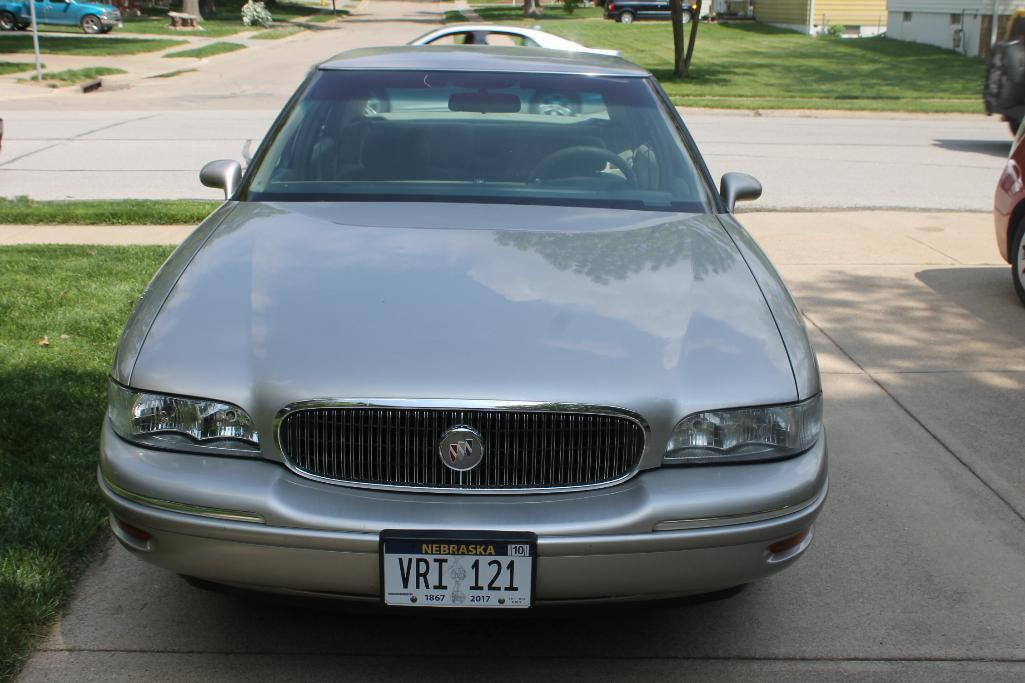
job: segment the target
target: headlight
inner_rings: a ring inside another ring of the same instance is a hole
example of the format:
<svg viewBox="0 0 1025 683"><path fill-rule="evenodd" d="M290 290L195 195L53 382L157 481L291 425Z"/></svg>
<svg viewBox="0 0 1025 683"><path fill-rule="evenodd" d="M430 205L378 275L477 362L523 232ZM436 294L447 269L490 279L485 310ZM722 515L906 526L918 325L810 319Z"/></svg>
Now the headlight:
<svg viewBox="0 0 1025 683"><path fill-rule="evenodd" d="M768 460L794 455L810 448L818 439L822 431L822 400L820 395L795 404L701 412L689 415L677 424L669 440L664 458L664 464L680 463L685 464Z"/></svg>
<svg viewBox="0 0 1025 683"><path fill-rule="evenodd" d="M239 407L229 404L205 399L187 398L132 390L110 380L108 392L108 416L115 432L127 440L170 449L252 453L259 451L259 438L251 417Z"/></svg>

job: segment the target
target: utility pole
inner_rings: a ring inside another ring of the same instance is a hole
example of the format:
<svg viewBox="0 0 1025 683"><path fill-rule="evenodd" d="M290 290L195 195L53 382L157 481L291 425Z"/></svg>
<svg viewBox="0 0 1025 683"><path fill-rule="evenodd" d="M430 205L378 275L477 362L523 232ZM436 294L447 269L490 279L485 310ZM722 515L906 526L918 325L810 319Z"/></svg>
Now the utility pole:
<svg viewBox="0 0 1025 683"><path fill-rule="evenodd" d="M30 12L35 62L35 68L38 82L42 83L42 75L40 51L38 36L38 28L36 19L35 4L35 0L28 0Z"/></svg>

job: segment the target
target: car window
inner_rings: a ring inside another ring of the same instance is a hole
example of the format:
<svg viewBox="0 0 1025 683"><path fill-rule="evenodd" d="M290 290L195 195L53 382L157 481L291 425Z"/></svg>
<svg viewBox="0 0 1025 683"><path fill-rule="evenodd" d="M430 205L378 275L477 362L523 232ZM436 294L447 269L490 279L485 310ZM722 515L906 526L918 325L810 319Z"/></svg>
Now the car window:
<svg viewBox="0 0 1025 683"><path fill-rule="evenodd" d="M518 36L506 33L496 32L488 32L486 39L488 45L499 46L524 46L524 39L522 36Z"/></svg>
<svg viewBox="0 0 1025 683"><path fill-rule="evenodd" d="M472 34L464 32L457 33L452 33L441 36L432 40L426 44L435 45L457 45L468 44L468 37L472 37Z"/></svg>
<svg viewBox="0 0 1025 683"><path fill-rule="evenodd" d="M463 72L322 70L314 75L305 92L260 151L248 176L245 197L258 200L405 200L501 202L582 205L706 212L714 205L702 175L648 79L568 75Z"/></svg>

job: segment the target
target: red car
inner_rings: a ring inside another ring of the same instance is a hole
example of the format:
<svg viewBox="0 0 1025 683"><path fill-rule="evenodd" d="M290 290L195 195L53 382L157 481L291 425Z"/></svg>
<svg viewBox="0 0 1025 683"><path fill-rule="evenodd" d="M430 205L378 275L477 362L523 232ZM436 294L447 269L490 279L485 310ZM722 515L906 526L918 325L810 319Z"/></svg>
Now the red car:
<svg viewBox="0 0 1025 683"><path fill-rule="evenodd" d="M1025 168L1025 147L1022 143L1025 131L1025 125L1018 130L1007 163L998 183L994 200L994 214L997 245L1003 258L1011 264L1014 287L1020 299L1025 305L1025 181L1023 181L1023 168Z"/></svg>

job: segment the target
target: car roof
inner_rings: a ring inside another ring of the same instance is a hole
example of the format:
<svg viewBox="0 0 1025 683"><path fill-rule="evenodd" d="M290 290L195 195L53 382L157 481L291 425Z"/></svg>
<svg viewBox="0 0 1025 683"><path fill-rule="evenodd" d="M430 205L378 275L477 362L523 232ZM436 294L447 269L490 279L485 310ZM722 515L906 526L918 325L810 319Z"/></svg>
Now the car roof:
<svg viewBox="0 0 1025 683"><path fill-rule="evenodd" d="M319 65L321 70L411 70L546 73L640 77L650 76L646 70L619 57L585 52L560 51L542 48L463 45L451 46L424 45L366 48L356 49L341 53Z"/></svg>

